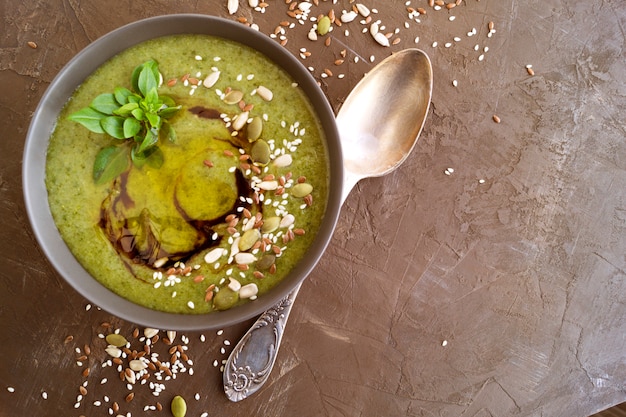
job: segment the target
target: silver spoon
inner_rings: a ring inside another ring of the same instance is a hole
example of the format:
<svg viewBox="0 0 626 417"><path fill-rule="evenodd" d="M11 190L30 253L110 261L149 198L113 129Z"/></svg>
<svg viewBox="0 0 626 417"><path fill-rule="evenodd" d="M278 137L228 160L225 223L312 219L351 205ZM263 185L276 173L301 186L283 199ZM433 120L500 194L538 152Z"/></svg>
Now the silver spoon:
<svg viewBox="0 0 626 417"><path fill-rule="evenodd" d="M339 111L336 120L342 145L345 177L342 201L346 199L348 194L360 179L385 175L399 166L407 157L413 148L423 127L432 95L432 68L428 56L418 49L407 49L390 56L373 68L357 85L351 92ZM260 389L269 376L277 356L278 350L291 308L300 288L300 284L291 293L272 308L262 314L234 348L225 364L223 376L224 390L230 400L236 402L246 398Z"/></svg>

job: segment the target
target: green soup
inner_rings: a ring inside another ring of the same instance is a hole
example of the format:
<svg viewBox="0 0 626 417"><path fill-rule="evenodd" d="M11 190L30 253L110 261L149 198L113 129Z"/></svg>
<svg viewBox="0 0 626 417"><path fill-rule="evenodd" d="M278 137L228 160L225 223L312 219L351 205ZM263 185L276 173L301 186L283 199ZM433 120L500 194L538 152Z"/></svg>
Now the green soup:
<svg viewBox="0 0 626 417"><path fill-rule="evenodd" d="M140 44L121 53L103 65L79 87L63 110L51 138L47 154L46 181L52 215L63 238L76 258L93 277L119 295L146 307L168 312L197 314L226 309L254 299L274 287L305 256L324 215L328 191L328 158L322 129L306 96L285 72L261 54L243 45L219 38L202 35L180 35L161 38ZM176 142L160 140L159 149L162 154L162 166L134 165L107 184L95 184L92 173L96 156L101 149L111 145L122 146L120 141L104 134L93 133L67 116L87 106L100 94L113 92L116 87L130 88L130 75L136 66L151 59L157 61L163 80L157 92L170 98L183 107L170 121L177 134Z"/></svg>

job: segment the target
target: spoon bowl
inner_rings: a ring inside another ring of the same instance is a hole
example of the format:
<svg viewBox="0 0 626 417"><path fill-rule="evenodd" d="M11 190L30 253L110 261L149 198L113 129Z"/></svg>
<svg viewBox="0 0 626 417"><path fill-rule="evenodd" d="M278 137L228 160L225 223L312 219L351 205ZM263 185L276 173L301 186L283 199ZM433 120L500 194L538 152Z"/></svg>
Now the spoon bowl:
<svg viewBox="0 0 626 417"><path fill-rule="evenodd" d="M341 203L360 179L384 175L395 169L406 159L416 143L425 121L431 99L433 79L431 63L427 55L418 49L407 49L390 56L381 62L364 77L351 92L339 111L336 119L342 148L344 165L344 185ZM277 355L289 314L300 288L299 284L291 293L272 308L262 314L234 348L225 365L223 379L225 393L230 400L236 402L244 399L261 388L269 376Z"/></svg>
<svg viewBox="0 0 626 417"><path fill-rule="evenodd" d="M354 186L360 179L385 175L398 167L408 156L414 147L424 124L429 107L432 91L432 68L428 56L419 49L406 49L388 57L370 71L353 89L339 111L336 119L344 157L344 199Z"/></svg>

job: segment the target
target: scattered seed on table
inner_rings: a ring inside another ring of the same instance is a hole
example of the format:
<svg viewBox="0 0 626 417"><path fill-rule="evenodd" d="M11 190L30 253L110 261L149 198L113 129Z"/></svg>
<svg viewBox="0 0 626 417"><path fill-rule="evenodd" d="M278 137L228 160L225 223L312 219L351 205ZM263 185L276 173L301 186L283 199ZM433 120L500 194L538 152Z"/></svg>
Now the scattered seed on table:
<svg viewBox="0 0 626 417"><path fill-rule="evenodd" d="M496 123L500 123L501 121L500 117L494 114L493 117L493 121Z"/></svg>
<svg viewBox="0 0 626 417"><path fill-rule="evenodd" d="M30 40L27 44L30 48L35 49L37 48L37 44L35 42L31 41Z"/></svg>

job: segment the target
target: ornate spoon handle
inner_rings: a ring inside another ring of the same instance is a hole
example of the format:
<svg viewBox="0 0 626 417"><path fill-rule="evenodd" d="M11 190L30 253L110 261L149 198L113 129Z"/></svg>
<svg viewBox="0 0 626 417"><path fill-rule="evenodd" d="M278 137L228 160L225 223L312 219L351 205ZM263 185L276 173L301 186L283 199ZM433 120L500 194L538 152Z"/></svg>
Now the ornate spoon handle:
<svg viewBox="0 0 626 417"><path fill-rule="evenodd" d="M246 398L260 389L269 376L276 359L279 347L290 312L301 285L300 283L294 290L273 307L262 314L242 338L231 353L224 367L223 380L224 389L227 396L232 402L237 402ZM266 346L268 349L259 349Z"/></svg>

